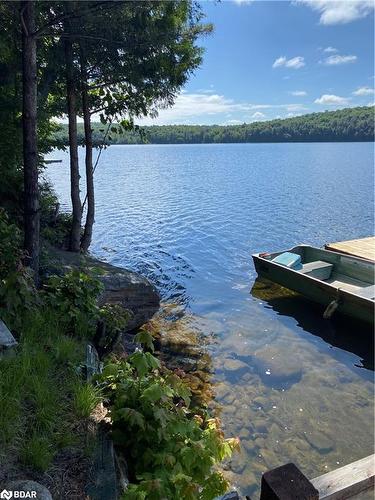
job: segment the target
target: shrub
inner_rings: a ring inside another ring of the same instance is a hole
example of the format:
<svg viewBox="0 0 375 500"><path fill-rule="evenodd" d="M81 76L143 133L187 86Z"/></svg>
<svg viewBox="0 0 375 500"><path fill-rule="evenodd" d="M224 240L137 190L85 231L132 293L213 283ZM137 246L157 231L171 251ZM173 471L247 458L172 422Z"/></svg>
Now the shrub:
<svg viewBox="0 0 375 500"><path fill-rule="evenodd" d="M12 329L19 330L22 324L24 313L34 307L37 302L37 297L32 278L27 268L23 267L22 260L23 254L20 248L21 235L18 227L10 222L6 212L0 208L0 301L1 317L8 325Z"/></svg>
<svg viewBox="0 0 375 500"><path fill-rule="evenodd" d="M59 208L58 198L50 183L45 181L40 184L40 207L41 217L40 221L41 229L41 236L53 245L61 248L67 246L72 222L72 213L60 213Z"/></svg>
<svg viewBox="0 0 375 500"><path fill-rule="evenodd" d="M190 406L190 391L176 374L162 369L158 360L149 352L137 351L121 363L108 363L99 379L105 395L108 399L110 414L112 421L114 442L124 450L129 460L129 470L131 483L124 496L127 500L177 498L183 500L210 500L224 493L229 485L221 473L214 469L215 465L231 455L238 446L238 439L225 439L220 429L218 420L209 418L206 414L197 414Z"/></svg>
<svg viewBox="0 0 375 500"><path fill-rule="evenodd" d="M101 320L105 323L106 327L106 331L107 335L111 336L115 336L119 332L123 331L131 315L130 311L125 310L123 307L118 304L104 304L99 311L99 316Z"/></svg>
<svg viewBox="0 0 375 500"><path fill-rule="evenodd" d="M94 341L99 354L102 355L110 352L117 341L121 333L125 328L128 321L131 316L131 313L118 304L104 304L99 311L99 322Z"/></svg>
<svg viewBox="0 0 375 500"><path fill-rule="evenodd" d="M48 281L45 287L46 292L45 296L47 304L54 309L61 320L66 326L70 332L75 334L82 338L92 335L94 331L96 323L99 317L99 309L97 305L97 298L103 287L100 281L93 277L78 270L72 270L63 276L51 276Z"/></svg>
<svg viewBox="0 0 375 500"><path fill-rule="evenodd" d="M22 252L20 250L20 246L21 236L18 227L14 224L10 223L7 213L0 207L0 275L2 279L15 270L18 266L22 256Z"/></svg>
<svg viewBox="0 0 375 500"><path fill-rule="evenodd" d="M67 248L68 246L72 222L72 214L68 213L57 213L53 223L41 228L41 233L42 237L46 239L50 243L55 246L59 248Z"/></svg>

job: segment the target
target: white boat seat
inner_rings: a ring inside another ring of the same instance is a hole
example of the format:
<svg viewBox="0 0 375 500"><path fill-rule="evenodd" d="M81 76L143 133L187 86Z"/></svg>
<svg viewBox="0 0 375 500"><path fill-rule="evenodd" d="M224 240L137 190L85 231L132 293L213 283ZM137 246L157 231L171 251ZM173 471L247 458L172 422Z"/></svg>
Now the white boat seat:
<svg viewBox="0 0 375 500"><path fill-rule="evenodd" d="M321 280L325 280L329 279L333 269L333 264L327 262L321 261L314 261L304 264L303 264L302 268L299 272Z"/></svg>
<svg viewBox="0 0 375 500"><path fill-rule="evenodd" d="M375 285L371 285L359 289L355 292L356 294L364 298L373 299L375 298Z"/></svg>

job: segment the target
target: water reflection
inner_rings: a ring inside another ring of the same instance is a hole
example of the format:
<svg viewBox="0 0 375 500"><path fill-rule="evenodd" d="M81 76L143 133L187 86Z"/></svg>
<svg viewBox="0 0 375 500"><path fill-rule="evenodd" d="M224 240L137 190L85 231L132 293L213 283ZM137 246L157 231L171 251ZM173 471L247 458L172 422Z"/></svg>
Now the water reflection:
<svg viewBox="0 0 375 500"><path fill-rule="evenodd" d="M257 277L251 290L252 296L263 301L280 316L295 319L298 326L308 333L319 337L331 346L354 354L360 358L359 363L353 366L374 370L374 338L372 326L338 314L330 320L323 320L323 306L306 299L301 295L264 278ZM342 357L342 353L332 350L332 356ZM371 374L364 372L363 377L372 378Z"/></svg>

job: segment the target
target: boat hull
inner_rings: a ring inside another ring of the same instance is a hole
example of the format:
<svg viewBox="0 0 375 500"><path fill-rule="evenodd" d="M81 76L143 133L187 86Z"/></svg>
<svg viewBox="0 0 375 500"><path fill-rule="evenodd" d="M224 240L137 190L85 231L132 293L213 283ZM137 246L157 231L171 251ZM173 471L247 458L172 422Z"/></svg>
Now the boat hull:
<svg viewBox="0 0 375 500"><path fill-rule="evenodd" d="M277 264L259 254L254 254L253 257L255 268L259 276L266 278L300 294L326 307L334 300L338 300L337 312L371 323L374 323L374 301L359 296L355 294L341 289L323 281L314 278ZM292 252L304 247L296 247L290 250ZM358 263L361 259L355 259L354 265ZM321 252L327 252L332 254L332 252L322 250Z"/></svg>

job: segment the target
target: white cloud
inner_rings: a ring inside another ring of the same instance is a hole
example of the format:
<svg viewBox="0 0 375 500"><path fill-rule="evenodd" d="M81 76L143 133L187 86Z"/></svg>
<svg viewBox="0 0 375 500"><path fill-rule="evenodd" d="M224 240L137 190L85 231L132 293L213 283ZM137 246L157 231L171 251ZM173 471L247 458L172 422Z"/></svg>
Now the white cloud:
<svg viewBox="0 0 375 500"><path fill-rule="evenodd" d="M323 52L330 53L334 53L338 52L338 49L337 49L333 47L330 46L325 48L324 47Z"/></svg>
<svg viewBox="0 0 375 500"><path fill-rule="evenodd" d="M374 88L366 87L361 87L359 88L353 92L353 95L360 96L364 96L373 95L374 93Z"/></svg>
<svg viewBox="0 0 375 500"><path fill-rule="evenodd" d="M344 64L353 63L357 61L357 56L353 55L336 55L338 54L327 57L321 62L325 65L340 65Z"/></svg>
<svg viewBox="0 0 375 500"><path fill-rule="evenodd" d="M374 4L373 0L299 0L295 3L305 4L320 14L320 24L326 25L345 24L365 17L371 13L374 9Z"/></svg>
<svg viewBox="0 0 375 500"><path fill-rule="evenodd" d="M244 123L244 121L233 119L231 119L226 121L222 124L227 125L238 125Z"/></svg>
<svg viewBox="0 0 375 500"><path fill-rule="evenodd" d="M199 115L206 115L237 111L246 111L248 108L246 104L241 103L237 103L230 99L218 94L194 93L181 93L176 99L174 106L161 111L159 116L172 117L177 117L184 118Z"/></svg>
<svg viewBox="0 0 375 500"><path fill-rule="evenodd" d="M348 104L350 99L331 94L325 94L318 98L314 101L315 104L326 105L337 105L339 106Z"/></svg>
<svg viewBox="0 0 375 500"><path fill-rule="evenodd" d="M289 68L298 69L304 66L305 66L304 57L298 56L288 59L284 56L281 56L275 60L272 66L274 68L281 67L285 67Z"/></svg>
<svg viewBox="0 0 375 500"><path fill-rule="evenodd" d="M249 119L263 119L265 110L276 111L283 110L287 112L303 112L308 110L304 104L297 103L274 104L262 103L239 102L218 94L209 94L201 92L190 93L184 92L177 97L175 103L171 108L161 109L158 117L154 119L147 117L137 120L140 125L150 125L155 124L160 125L175 124L224 123L226 119L237 120L241 123ZM256 116L256 112L261 113Z"/></svg>
<svg viewBox="0 0 375 500"><path fill-rule="evenodd" d="M290 91L289 93L294 96L306 96L308 92L300 90L295 90L297 91Z"/></svg>
<svg viewBox="0 0 375 500"><path fill-rule="evenodd" d="M251 117L252 120L257 121L262 120L266 118L266 115L264 113L260 112L255 112Z"/></svg>
<svg viewBox="0 0 375 500"><path fill-rule="evenodd" d="M286 57L278 57L274 62L272 66L274 68L280 67L285 65L286 61Z"/></svg>

